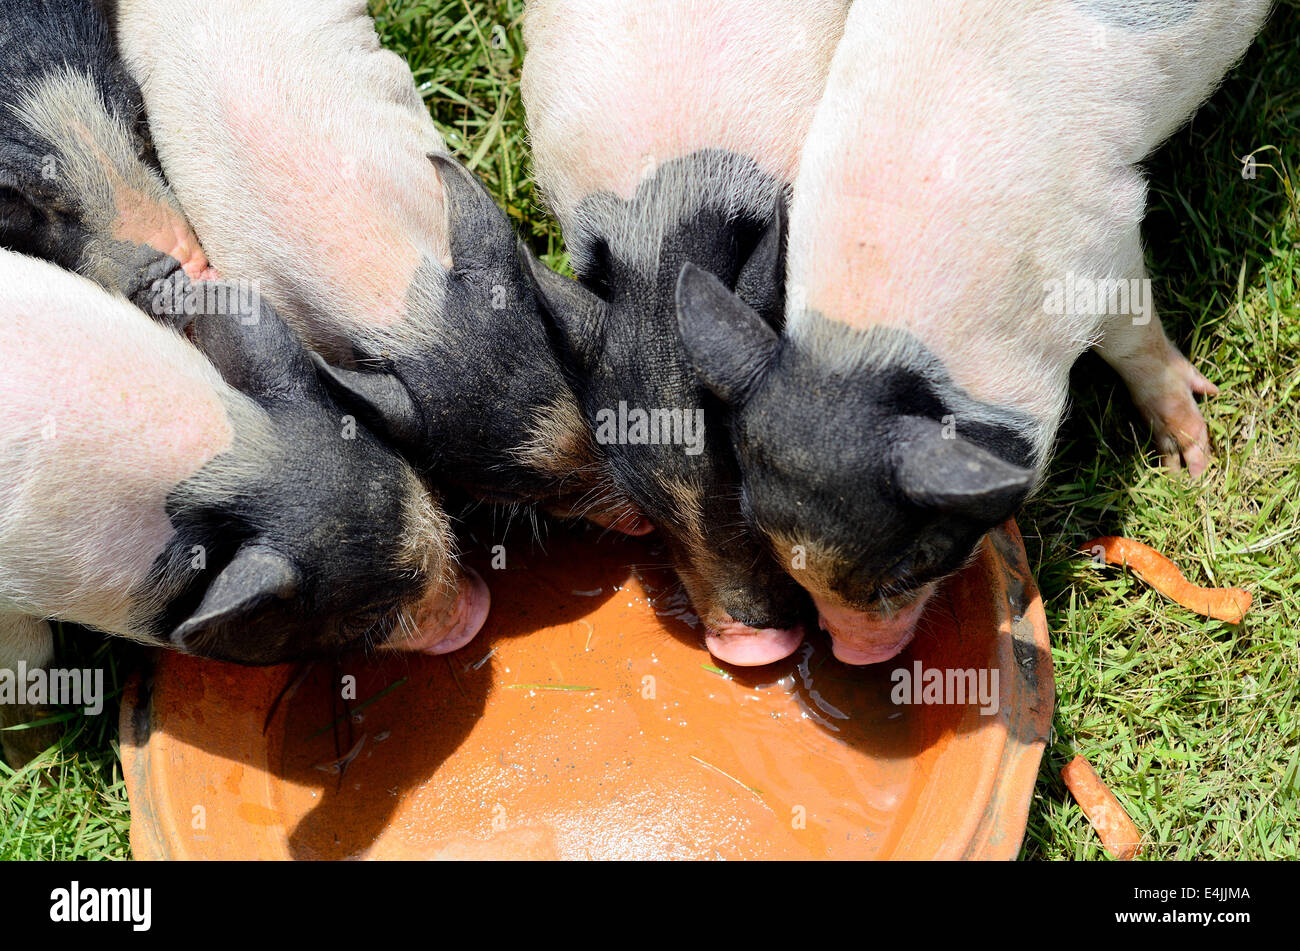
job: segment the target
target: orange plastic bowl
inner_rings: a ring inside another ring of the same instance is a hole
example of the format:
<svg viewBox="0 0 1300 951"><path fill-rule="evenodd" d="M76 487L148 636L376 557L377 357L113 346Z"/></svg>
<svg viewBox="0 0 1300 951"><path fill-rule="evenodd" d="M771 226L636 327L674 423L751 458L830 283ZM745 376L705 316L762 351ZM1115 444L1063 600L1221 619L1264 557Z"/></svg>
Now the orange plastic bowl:
<svg viewBox="0 0 1300 951"><path fill-rule="evenodd" d="M986 538L979 559L937 595L912 646L896 660L866 669L841 665L818 634L785 663L762 669L723 669L703 649L688 606L667 579L627 566L663 559L644 540L560 541L501 572L483 571L493 591L493 616L474 643L449 656L393 655L295 667L247 669L165 653L150 677L130 684L122 711L122 754L132 806L132 845L140 859L519 858L1015 858L1022 840L1029 801L1051 720L1053 681L1045 620L1017 529L1011 523ZM984 671L987 703L932 692L929 704L922 686L902 682L919 666L923 686L929 670Z"/></svg>

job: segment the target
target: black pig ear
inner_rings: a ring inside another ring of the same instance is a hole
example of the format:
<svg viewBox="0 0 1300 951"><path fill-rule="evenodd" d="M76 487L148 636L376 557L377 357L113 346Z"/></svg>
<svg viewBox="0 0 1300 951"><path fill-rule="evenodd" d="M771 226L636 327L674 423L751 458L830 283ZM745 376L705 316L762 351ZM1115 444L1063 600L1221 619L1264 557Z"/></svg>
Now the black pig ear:
<svg viewBox="0 0 1300 951"><path fill-rule="evenodd" d="M575 361L580 370L585 371L589 369L602 337L605 306L601 298L581 284L556 272L544 264L524 243L519 242L519 252L540 307L559 336L561 346Z"/></svg>
<svg viewBox="0 0 1300 951"><path fill-rule="evenodd" d="M893 426L894 440L895 484L909 501L924 508L961 517L991 527L1013 516L1028 496L1034 481L1034 471L1008 463L973 443L946 431L940 423L923 417L903 416Z"/></svg>
<svg viewBox="0 0 1300 951"><path fill-rule="evenodd" d="M395 373L354 371L331 366L317 353L311 352L310 356L327 388L342 408L353 413L363 424L387 443L408 454L416 452L426 437L423 415L410 391Z"/></svg>
<svg viewBox="0 0 1300 951"><path fill-rule="evenodd" d="M233 310L180 318L175 322L189 325L196 345L232 386L254 397L275 398L296 397L302 385L311 379L311 369L304 357L304 346L289 326L265 300L253 298L254 313L238 314ZM227 300L238 300L236 285L213 282L204 286L207 293L215 294L218 287L230 295ZM192 281L179 270L172 279L182 282L181 293L188 292Z"/></svg>
<svg viewBox="0 0 1300 951"><path fill-rule="evenodd" d="M501 263L499 259L503 253L514 253L515 236L507 218L477 176L451 156L436 153L429 156L442 182L447 203L450 246L454 268L481 268Z"/></svg>
<svg viewBox="0 0 1300 951"><path fill-rule="evenodd" d="M179 625L169 636L173 644L183 647L215 628L223 627L233 623L248 623L263 608L273 601L292 599L300 590L301 576L296 566L285 556L265 546L249 544L242 547L227 567L213 580L200 604L191 617Z"/></svg>
<svg viewBox="0 0 1300 951"><path fill-rule="evenodd" d="M688 357L704 384L728 405L739 405L745 401L765 374L778 350L780 339L774 330L754 311L713 275L687 263L680 274L676 292L678 326Z"/></svg>
<svg viewBox="0 0 1300 951"><path fill-rule="evenodd" d="M773 219L764 231L750 257L742 266L736 285L736 296L747 303L771 326L779 332L784 325L786 240L787 236L787 219L783 192L778 197Z"/></svg>

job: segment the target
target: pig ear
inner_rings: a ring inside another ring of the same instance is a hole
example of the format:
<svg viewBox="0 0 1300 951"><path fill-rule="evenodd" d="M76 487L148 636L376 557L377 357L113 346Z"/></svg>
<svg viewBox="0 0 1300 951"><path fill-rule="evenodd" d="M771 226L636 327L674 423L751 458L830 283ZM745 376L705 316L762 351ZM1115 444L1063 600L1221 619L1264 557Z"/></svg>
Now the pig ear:
<svg viewBox="0 0 1300 951"><path fill-rule="evenodd" d="M562 348L574 358L580 369L585 370L590 367L602 335L605 306L600 297L579 283L558 273L545 265L524 243L519 242L519 254L526 266L528 276L542 311L558 334Z"/></svg>
<svg viewBox="0 0 1300 951"><path fill-rule="evenodd" d="M703 383L728 405L739 405L745 401L765 374L779 349L780 337L762 318L713 275L687 263L680 274L676 294L678 326L687 354Z"/></svg>
<svg viewBox="0 0 1300 951"><path fill-rule="evenodd" d="M784 193L778 196L773 220L764 232L751 256L743 265L736 284L736 295L748 304L773 327L780 330L784 321L785 250L787 227Z"/></svg>
<svg viewBox="0 0 1300 951"><path fill-rule="evenodd" d="M515 236L507 218L477 176L449 155L435 153L429 156L442 182L447 205L449 235L453 266L457 268L484 266L499 256L502 243L513 251Z"/></svg>
<svg viewBox="0 0 1300 951"><path fill-rule="evenodd" d="M997 525L1014 515L1029 494L1034 480L1034 471L1008 463L973 443L946 431L944 426L930 419L904 415L894 425L895 484L908 500L923 508L968 519L989 526Z"/></svg>
<svg viewBox="0 0 1300 951"><path fill-rule="evenodd" d="M181 648L210 630L233 623L251 621L258 611L276 600L292 599L300 590L301 576L296 566L285 556L267 547L259 545L244 545L227 567L213 580L200 604L191 617L179 625L170 635L171 642Z"/></svg>
<svg viewBox="0 0 1300 951"><path fill-rule="evenodd" d="M383 440L401 451L414 452L425 440L425 425L422 412L406 385L395 373L355 371L331 366L317 353L311 351L310 356L327 388L342 408L353 413L368 428Z"/></svg>
<svg viewBox="0 0 1300 951"><path fill-rule="evenodd" d="M311 371L304 358L303 344L269 303L259 298L255 302L258 309L253 314L201 313L192 316L183 314L172 318L173 326L189 329L197 346L232 386L250 395L271 398L298 395L302 384L311 379ZM181 283L181 290L188 292L192 281L178 269L171 279ZM174 263L167 261L159 263L162 268L172 268Z"/></svg>

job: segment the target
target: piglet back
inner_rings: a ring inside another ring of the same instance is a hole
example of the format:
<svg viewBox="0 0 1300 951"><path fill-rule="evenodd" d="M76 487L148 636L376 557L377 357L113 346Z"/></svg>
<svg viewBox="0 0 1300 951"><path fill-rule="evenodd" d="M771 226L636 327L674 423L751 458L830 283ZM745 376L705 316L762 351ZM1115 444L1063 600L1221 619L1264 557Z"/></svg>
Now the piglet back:
<svg viewBox="0 0 1300 951"><path fill-rule="evenodd" d="M350 356L353 342L400 338L416 283L427 284L420 293L436 301L439 275L427 265L450 260L442 182L428 155L448 153L401 57L382 48L364 3L353 0L248 0L216 5L196 0L122 0L116 25L123 58L143 91L162 166L214 265L229 277L260 279L266 296L311 345L332 355Z"/></svg>

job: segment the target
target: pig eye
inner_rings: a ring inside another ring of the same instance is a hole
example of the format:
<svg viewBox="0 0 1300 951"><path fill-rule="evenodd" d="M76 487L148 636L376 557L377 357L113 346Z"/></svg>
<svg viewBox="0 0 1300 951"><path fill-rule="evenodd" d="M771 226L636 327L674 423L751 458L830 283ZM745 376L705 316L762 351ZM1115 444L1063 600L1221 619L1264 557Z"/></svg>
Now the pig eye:
<svg viewBox="0 0 1300 951"><path fill-rule="evenodd" d="M367 613L358 614L354 613L345 617L338 622L338 630L346 640L351 641L359 640L366 637L379 626L381 619L371 616Z"/></svg>
<svg viewBox="0 0 1300 951"><path fill-rule="evenodd" d="M29 231L35 228L38 222L38 218L36 210L24 194L13 188L0 186L0 231Z"/></svg>
<svg viewBox="0 0 1300 951"><path fill-rule="evenodd" d="M901 589L891 584L886 590L889 593L879 593L874 600L874 606L879 610L886 613L891 613L903 610L913 603L916 598L918 588Z"/></svg>
<svg viewBox="0 0 1300 951"><path fill-rule="evenodd" d="M339 622L339 627L349 639L359 639L366 637L381 644L396 626L398 622L396 605L388 601L353 610Z"/></svg>
<svg viewBox="0 0 1300 951"><path fill-rule="evenodd" d="M921 572L917 570L913 570L909 567L906 571L895 573L891 572L881 584L878 593L882 602L899 601L905 604L915 597L917 592L935 579L935 573L931 571Z"/></svg>
<svg viewBox="0 0 1300 951"><path fill-rule="evenodd" d="M612 257L608 244L604 239L596 239L588 250L587 257L589 265L579 279L581 284L594 294L603 300L608 300L610 291L610 273Z"/></svg>

